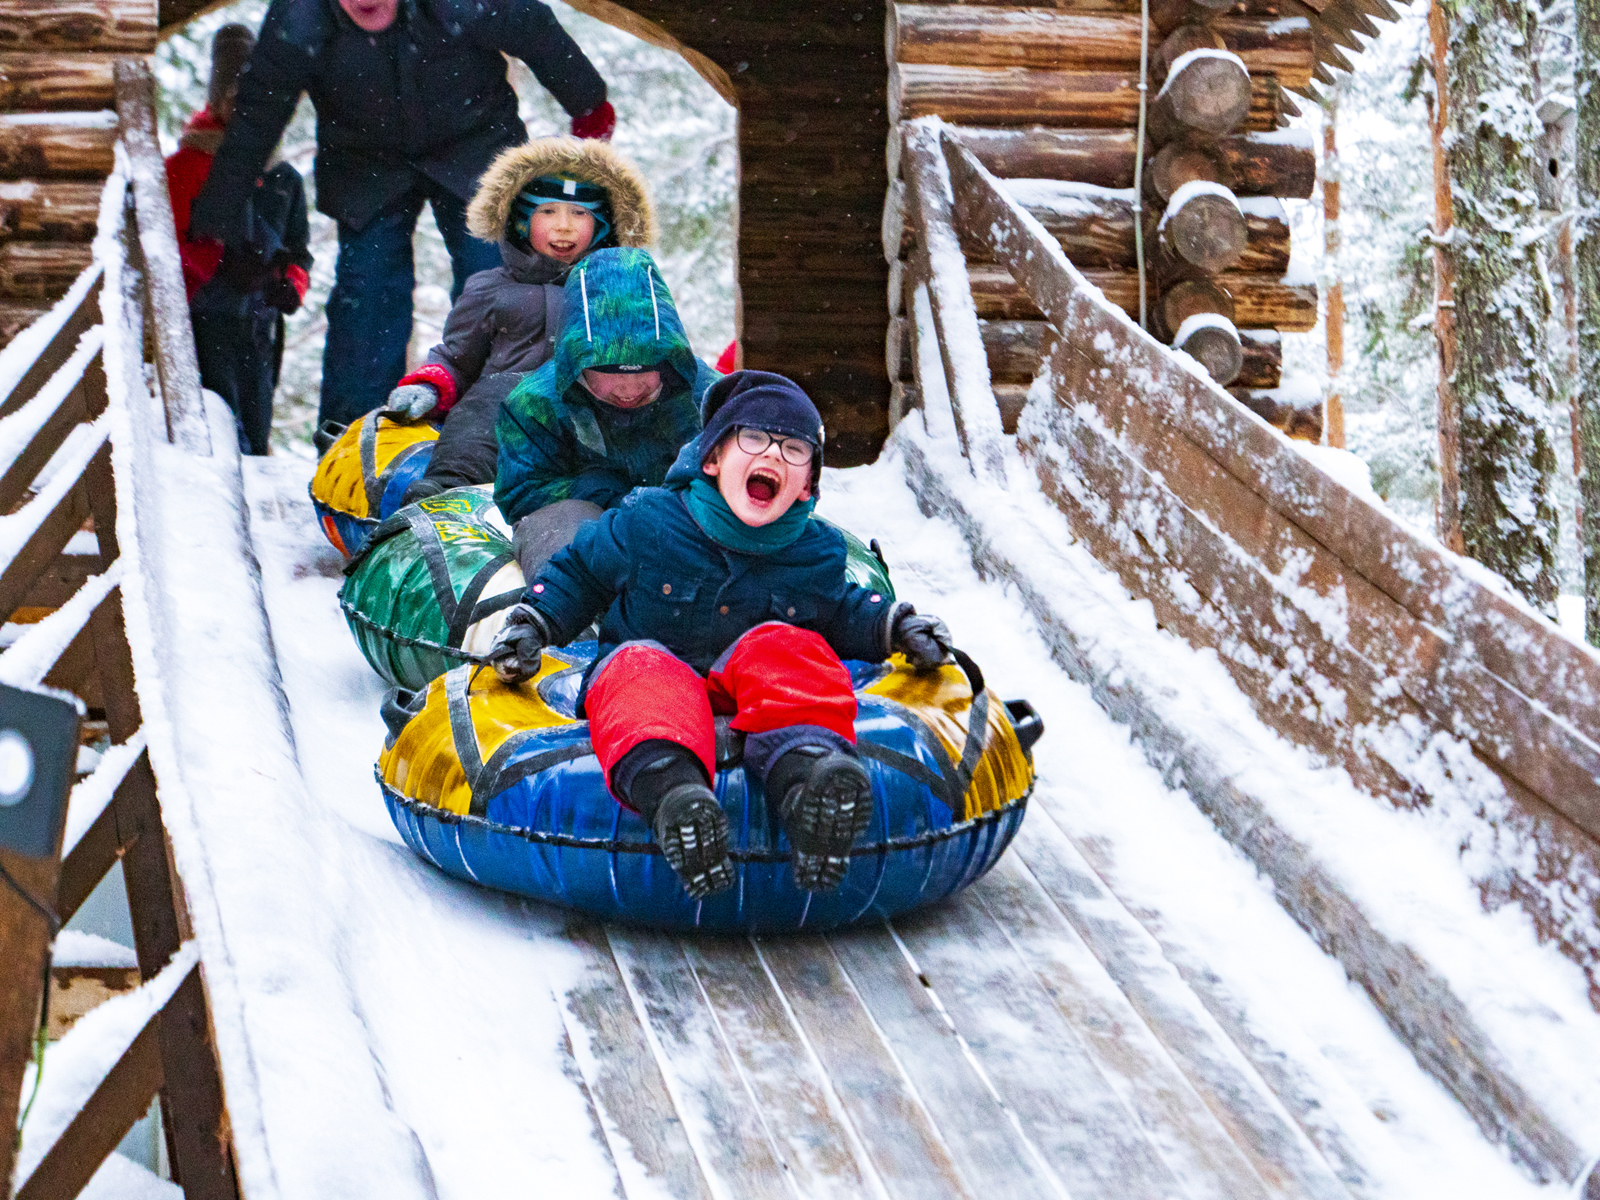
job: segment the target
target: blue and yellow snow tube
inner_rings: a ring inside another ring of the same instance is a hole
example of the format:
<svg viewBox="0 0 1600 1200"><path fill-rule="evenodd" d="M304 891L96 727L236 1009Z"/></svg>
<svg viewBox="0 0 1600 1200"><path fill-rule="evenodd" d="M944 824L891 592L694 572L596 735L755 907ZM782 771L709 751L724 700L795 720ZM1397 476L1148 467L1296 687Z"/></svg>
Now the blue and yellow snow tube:
<svg viewBox="0 0 1600 1200"><path fill-rule="evenodd" d="M1031 746L1043 728L1024 702L1003 703L983 687L975 668L946 667L925 677L914 674L897 658L890 664L849 663L858 698L857 746L871 774L876 813L841 887L830 893L803 893L794 884L787 839L768 810L760 784L743 772L740 736L719 725L717 794L730 819L738 884L700 903L688 897L641 819L611 798L588 740L588 724L573 717L578 686L596 645L588 642L545 654L540 674L520 687L507 687L488 669L471 665L455 668L419 693L394 692L384 706L390 734L376 771L391 817L412 851L457 878L583 911L598 918L678 931L767 932L832 929L862 920L880 920L951 895L978 879L997 861L1020 826L1032 784Z"/></svg>
<svg viewBox="0 0 1600 1200"><path fill-rule="evenodd" d="M358 552L374 527L401 507L403 492L427 470L440 430L428 422L405 423L394 421L375 410L348 426L321 459L308 489L322 530L334 547L348 558Z"/></svg>

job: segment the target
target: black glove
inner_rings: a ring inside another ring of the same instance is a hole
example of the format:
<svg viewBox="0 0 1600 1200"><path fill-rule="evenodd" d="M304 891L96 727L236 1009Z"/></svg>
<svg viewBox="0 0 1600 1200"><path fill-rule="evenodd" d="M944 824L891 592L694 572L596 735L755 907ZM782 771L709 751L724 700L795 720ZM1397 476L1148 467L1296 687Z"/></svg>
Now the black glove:
<svg viewBox="0 0 1600 1200"><path fill-rule="evenodd" d="M301 307L300 293L281 270L269 275L262 287L263 298L268 305L276 308L286 316L291 315Z"/></svg>
<svg viewBox="0 0 1600 1200"><path fill-rule="evenodd" d="M901 604L894 615L891 624L891 648L902 653L917 673L931 672L942 665L953 661L953 640L944 622L936 617L918 614L911 604Z"/></svg>
<svg viewBox="0 0 1600 1200"><path fill-rule="evenodd" d="M488 656L491 665L502 682L510 684L521 683L536 674L540 667L543 648L553 641L543 617L527 603L518 603L509 610L504 624L492 643Z"/></svg>

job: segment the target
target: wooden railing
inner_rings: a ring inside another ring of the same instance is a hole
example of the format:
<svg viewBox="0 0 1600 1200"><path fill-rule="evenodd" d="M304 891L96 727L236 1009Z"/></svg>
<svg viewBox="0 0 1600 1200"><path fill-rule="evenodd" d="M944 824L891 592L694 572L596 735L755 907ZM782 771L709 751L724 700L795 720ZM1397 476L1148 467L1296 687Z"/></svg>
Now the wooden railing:
<svg viewBox="0 0 1600 1200"><path fill-rule="evenodd" d="M119 243L126 260L113 293L107 291L99 255L62 302L5 352L13 361L31 346L39 347L0 406L0 466L0 614L8 622L22 609L45 610L0 656L0 681L19 687L47 686L76 692L103 719L110 744L99 765L74 791L61 852L47 861L0 854L10 875L61 922L70 918L115 863L123 866L140 976L154 993L152 1016L15 1192L27 1200L74 1197L159 1094L172 1174L188 1196L233 1200L238 1191L203 978L165 834L123 615L124 574L108 410L107 329L132 346L146 345L164 402L170 439L196 455L210 452L160 155L155 142L152 78L143 64L117 64L119 126L126 170L107 185L97 249ZM33 1048L46 958L54 930L34 905L8 887L0 892L0 1063L0 1129L15 1129L23 1074ZM0 1137L0 1178L10 1195L15 1144ZM94 552L68 546L83 531L93 532Z"/></svg>
<svg viewBox="0 0 1600 1200"><path fill-rule="evenodd" d="M1408 809L1434 803L1434 787L1477 788L1485 799L1474 817L1495 845L1480 882L1486 904L1520 903L1541 933L1584 969L1600 999L1600 659L1488 582L1482 571L1408 530L1377 502L1345 487L1210 380L1199 366L1146 335L1069 263L1059 243L945 126L931 119L907 125L902 157L910 235L908 348L930 438L950 424L982 506L982 485L1030 471L1078 541L1137 598L1150 601L1160 627L1217 656L1264 724L1378 796ZM1238 804L1235 785L1195 762L1178 772L1215 821L1277 882L1285 904L1371 993L1416 1051L1489 1132L1542 1172L1571 1179L1585 1150L1542 1121L1467 1028L1429 971L1300 863L1286 864L1289 843ZM1004 267L1048 321L1044 368L1027 396L1014 442L1003 435L961 243ZM986 544L980 508L968 508L966 533L981 567L1006 573ZM1048 612L1049 598L1018 580L1040 616L1068 628L1074 614ZM924 504L936 510L951 488L929 487Z"/></svg>

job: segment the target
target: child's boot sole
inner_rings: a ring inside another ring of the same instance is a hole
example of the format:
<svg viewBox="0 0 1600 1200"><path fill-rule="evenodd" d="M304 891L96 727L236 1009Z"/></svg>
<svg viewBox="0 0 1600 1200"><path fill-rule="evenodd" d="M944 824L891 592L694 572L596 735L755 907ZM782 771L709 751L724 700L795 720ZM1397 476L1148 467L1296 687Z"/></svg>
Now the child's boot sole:
<svg viewBox="0 0 1600 1200"><path fill-rule="evenodd" d="M728 854L729 831L726 817L710 789L703 784L681 784L663 797L653 822L657 843L691 898L700 899L727 889L735 883L735 872Z"/></svg>
<svg viewBox="0 0 1600 1200"><path fill-rule="evenodd" d="M803 891L831 891L841 885L850 865L849 851L871 822L873 803L870 780L860 761L849 754L833 753L820 760L784 808L784 824L794 850L794 875L797 886Z"/></svg>

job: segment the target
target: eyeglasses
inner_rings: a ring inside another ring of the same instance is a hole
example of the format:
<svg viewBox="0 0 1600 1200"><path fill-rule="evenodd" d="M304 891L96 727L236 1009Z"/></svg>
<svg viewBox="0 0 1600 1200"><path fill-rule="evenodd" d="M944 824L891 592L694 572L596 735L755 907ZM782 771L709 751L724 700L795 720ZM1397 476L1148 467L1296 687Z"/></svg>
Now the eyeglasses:
<svg viewBox="0 0 1600 1200"><path fill-rule="evenodd" d="M754 456L764 453L770 445L776 444L783 459L792 465L805 465L811 463L815 450L814 445L806 439L794 437L784 437L772 434L767 431L750 427L741 427L737 431L736 438L739 449Z"/></svg>

